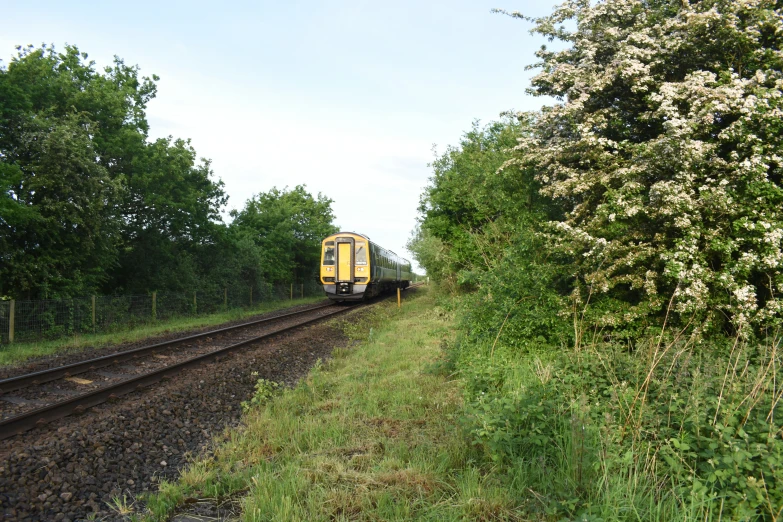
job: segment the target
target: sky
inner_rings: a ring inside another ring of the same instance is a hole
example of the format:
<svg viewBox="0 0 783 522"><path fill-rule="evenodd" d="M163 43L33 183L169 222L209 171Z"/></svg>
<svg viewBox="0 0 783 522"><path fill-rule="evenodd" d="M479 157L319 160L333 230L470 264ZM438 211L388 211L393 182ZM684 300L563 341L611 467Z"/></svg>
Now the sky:
<svg viewBox="0 0 783 522"><path fill-rule="evenodd" d="M57 1L15 2L0 0L3 21L0 33L0 57L6 65L16 53L16 45L75 45L100 67L110 64L114 55L141 69L142 75L159 75L157 97L147 105L150 139L168 136L188 138L200 157L211 159L215 176L223 181L230 199L226 210L242 208L247 198L275 187L306 185L311 193L331 197L339 229L363 233L379 244L413 261L405 245L416 225L418 201L432 171L427 165L450 145L456 145L475 119L487 123L508 110L534 110L551 101L525 94L534 72L525 67L536 62L534 52L547 41L529 33L530 24L490 11L494 7L538 17L551 13L556 0L430 0L386 2L352 1L258 1L254 2L148 1L125 2Z"/></svg>

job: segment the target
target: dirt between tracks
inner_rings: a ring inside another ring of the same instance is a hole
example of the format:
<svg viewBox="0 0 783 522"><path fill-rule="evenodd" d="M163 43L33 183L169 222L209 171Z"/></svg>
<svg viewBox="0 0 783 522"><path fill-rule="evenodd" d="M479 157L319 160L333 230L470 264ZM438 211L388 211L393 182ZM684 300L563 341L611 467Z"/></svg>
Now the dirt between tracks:
<svg viewBox="0 0 783 522"><path fill-rule="evenodd" d="M347 340L338 325L338 321L355 321L364 308L327 323L314 325L261 342L216 362L185 370L169 381L156 384L111 403L104 404L78 416L72 416L52 424L0 442L0 511L6 520L79 520L95 517L102 520L124 520L110 505L115 498L127 497L129 504L138 493L154 490L162 479L175 479L190 457L206 450L212 437L240 421L241 402L251 396L257 379L263 378L291 385L308 372L316 360L327 358L335 347L346 346Z"/></svg>

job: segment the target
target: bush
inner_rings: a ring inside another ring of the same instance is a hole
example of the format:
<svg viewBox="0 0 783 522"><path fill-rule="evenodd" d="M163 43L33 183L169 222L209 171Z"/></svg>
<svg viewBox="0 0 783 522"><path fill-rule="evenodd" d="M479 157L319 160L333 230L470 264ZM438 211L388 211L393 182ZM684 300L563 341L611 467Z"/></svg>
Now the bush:
<svg viewBox="0 0 783 522"><path fill-rule="evenodd" d="M601 512L619 497L613 477L624 476L648 485L635 493L639 498L670 502L678 514L691 513L734 520L775 519L783 507L783 442L780 435L779 375L775 371L783 358L772 344L700 347L677 344L660 347L656 355L654 339L645 346L647 357L618 347L596 346L581 352L545 351L520 357L504 347L489 357L487 351L465 350L454 353L462 376L466 379L467 403L466 429L470 440L488 458L525 477L526 485L543 494L545 511L570 517Z"/></svg>
<svg viewBox="0 0 783 522"><path fill-rule="evenodd" d="M781 129L783 61L779 51L783 42L780 2L772 1L702 0L689 2L610 0L594 2L567 1L550 16L535 20L534 32L569 43L562 51L539 50L541 72L532 81L532 92L564 101L543 110L535 121L534 132L521 135L515 162L535 171L543 192L564 206L567 218L557 222L554 235L563 251L573 255L577 280L573 293L577 306L604 301L591 322L608 332L631 326L635 335L643 335L648 322L688 325L705 333L730 333L781 324L783 284L783 136Z"/></svg>

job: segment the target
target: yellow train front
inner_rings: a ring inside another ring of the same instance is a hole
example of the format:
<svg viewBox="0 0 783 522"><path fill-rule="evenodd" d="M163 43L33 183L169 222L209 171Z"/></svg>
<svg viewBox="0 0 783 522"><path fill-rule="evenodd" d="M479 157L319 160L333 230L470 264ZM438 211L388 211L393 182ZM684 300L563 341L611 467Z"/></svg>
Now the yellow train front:
<svg viewBox="0 0 783 522"><path fill-rule="evenodd" d="M322 243L320 279L328 298L337 301L358 301L378 295L388 290L408 287L412 278L411 263L406 260L370 241L367 236L351 232L339 232L324 239Z"/></svg>

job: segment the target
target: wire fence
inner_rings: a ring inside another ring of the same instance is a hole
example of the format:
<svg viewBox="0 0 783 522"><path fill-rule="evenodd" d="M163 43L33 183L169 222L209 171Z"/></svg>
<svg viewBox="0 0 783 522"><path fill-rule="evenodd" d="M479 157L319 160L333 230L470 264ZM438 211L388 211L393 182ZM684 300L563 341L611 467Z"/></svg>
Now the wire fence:
<svg viewBox="0 0 783 522"><path fill-rule="evenodd" d="M324 295L323 289L317 282L313 282L278 285L267 285L262 288L237 286L209 291L182 293L152 293L148 295L108 296L92 296L72 299L23 301L0 301L0 343L49 340L81 333L110 332L167 319L205 315L240 308L248 308L267 302Z"/></svg>

